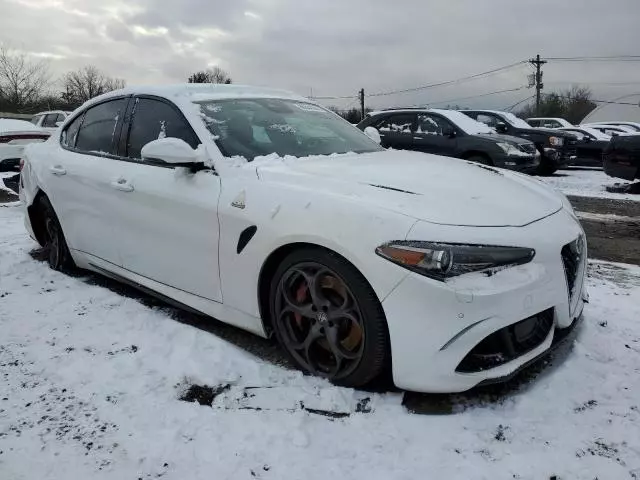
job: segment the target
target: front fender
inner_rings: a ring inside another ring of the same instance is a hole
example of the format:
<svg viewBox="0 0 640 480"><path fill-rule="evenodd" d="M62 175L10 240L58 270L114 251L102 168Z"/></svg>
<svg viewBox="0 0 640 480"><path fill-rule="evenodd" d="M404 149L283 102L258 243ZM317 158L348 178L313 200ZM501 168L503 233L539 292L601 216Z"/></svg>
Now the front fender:
<svg viewBox="0 0 640 480"><path fill-rule="evenodd" d="M260 316L258 285L260 271L271 253L283 246L298 243L317 245L336 252L350 262L365 276L381 302L406 275L406 271L376 255L374 248L391 240L404 238L415 222L413 218L367 205L340 195L330 195L300 186L278 185L258 180L253 176L253 180L237 178L224 181L218 209L220 228L219 262L223 302L227 305L256 317ZM242 231L254 225L258 230L242 251L238 254L238 240ZM245 208L235 208L232 204L240 195L244 195Z"/></svg>

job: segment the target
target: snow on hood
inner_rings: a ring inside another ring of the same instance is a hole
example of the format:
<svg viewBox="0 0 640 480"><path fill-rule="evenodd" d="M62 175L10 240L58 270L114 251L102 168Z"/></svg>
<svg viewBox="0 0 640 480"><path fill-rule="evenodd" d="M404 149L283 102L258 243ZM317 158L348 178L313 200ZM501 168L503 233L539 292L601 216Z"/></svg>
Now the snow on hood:
<svg viewBox="0 0 640 480"><path fill-rule="evenodd" d="M257 164L247 164L245 168L256 167L259 176L262 180L299 186L357 198L362 201L428 222L446 225L473 226L523 226L559 211L563 206L561 198L551 189L522 175L457 159L414 152L388 150L388 151L363 154L346 154L329 157L311 157L302 159L273 157L261 159Z"/></svg>

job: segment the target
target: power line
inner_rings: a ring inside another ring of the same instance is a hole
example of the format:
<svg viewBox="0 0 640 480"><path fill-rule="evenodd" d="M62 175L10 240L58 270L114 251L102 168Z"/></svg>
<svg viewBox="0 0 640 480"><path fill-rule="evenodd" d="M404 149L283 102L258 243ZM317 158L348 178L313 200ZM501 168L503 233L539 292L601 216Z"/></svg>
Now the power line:
<svg viewBox="0 0 640 480"><path fill-rule="evenodd" d="M536 97L535 93L534 95L529 96L522 100L521 100L514 104L504 109L506 111L510 111L517 106L523 103Z"/></svg>
<svg viewBox="0 0 640 480"><path fill-rule="evenodd" d="M526 61L520 61L515 63L472 75L452 80L430 84L411 88L368 94L367 97L374 97L390 95L418 91L431 88L459 83L475 79L493 74L513 68L526 63Z"/></svg>
<svg viewBox="0 0 640 480"><path fill-rule="evenodd" d="M546 60L553 61L567 61L571 62L592 61L640 61L640 55L618 55L616 56L592 56L570 57L546 57Z"/></svg>
<svg viewBox="0 0 640 480"><path fill-rule="evenodd" d="M561 95L556 94L552 93L544 93L545 96L550 96L554 95L560 98L571 100L587 100L596 103L610 104L623 105L640 106L639 103L624 102L612 101L592 99L590 97L589 99L579 98Z"/></svg>
<svg viewBox="0 0 640 480"><path fill-rule="evenodd" d="M434 102L427 102L431 105L436 105L445 103L449 103L463 100L479 98L503 93L519 91L528 87L521 87L503 90L491 92L470 96L451 99L442 101Z"/></svg>

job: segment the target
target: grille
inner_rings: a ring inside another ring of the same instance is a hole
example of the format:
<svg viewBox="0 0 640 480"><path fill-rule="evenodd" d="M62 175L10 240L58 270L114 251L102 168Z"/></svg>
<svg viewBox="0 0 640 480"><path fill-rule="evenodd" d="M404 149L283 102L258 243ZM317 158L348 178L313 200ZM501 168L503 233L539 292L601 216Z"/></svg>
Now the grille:
<svg viewBox="0 0 640 480"><path fill-rule="evenodd" d="M529 352L543 343L553 326L554 310L550 309L514 324L500 329L487 337L469 352L455 370L461 373L470 373L482 371L497 367Z"/></svg>
<svg viewBox="0 0 640 480"><path fill-rule="evenodd" d="M561 251L561 255L566 278L568 289L570 303L573 300L578 272L581 263L584 250L584 240L581 235L579 238L563 247Z"/></svg>

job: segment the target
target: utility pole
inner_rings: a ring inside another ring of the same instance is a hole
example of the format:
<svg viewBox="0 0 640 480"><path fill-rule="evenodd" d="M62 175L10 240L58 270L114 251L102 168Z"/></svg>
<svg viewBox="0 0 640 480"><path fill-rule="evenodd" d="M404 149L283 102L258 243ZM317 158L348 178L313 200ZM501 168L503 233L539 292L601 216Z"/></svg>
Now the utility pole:
<svg viewBox="0 0 640 480"><path fill-rule="evenodd" d="M540 114L541 92L544 86L542 82L543 73L541 70L542 65L546 64L547 61L541 59L540 55L538 54L535 59L531 59L529 62L536 67L535 81L536 95L536 115L539 116Z"/></svg>
<svg viewBox="0 0 640 480"><path fill-rule="evenodd" d="M365 97L364 88L362 88L359 92L360 103L361 111L361 120L364 120L365 116Z"/></svg>

